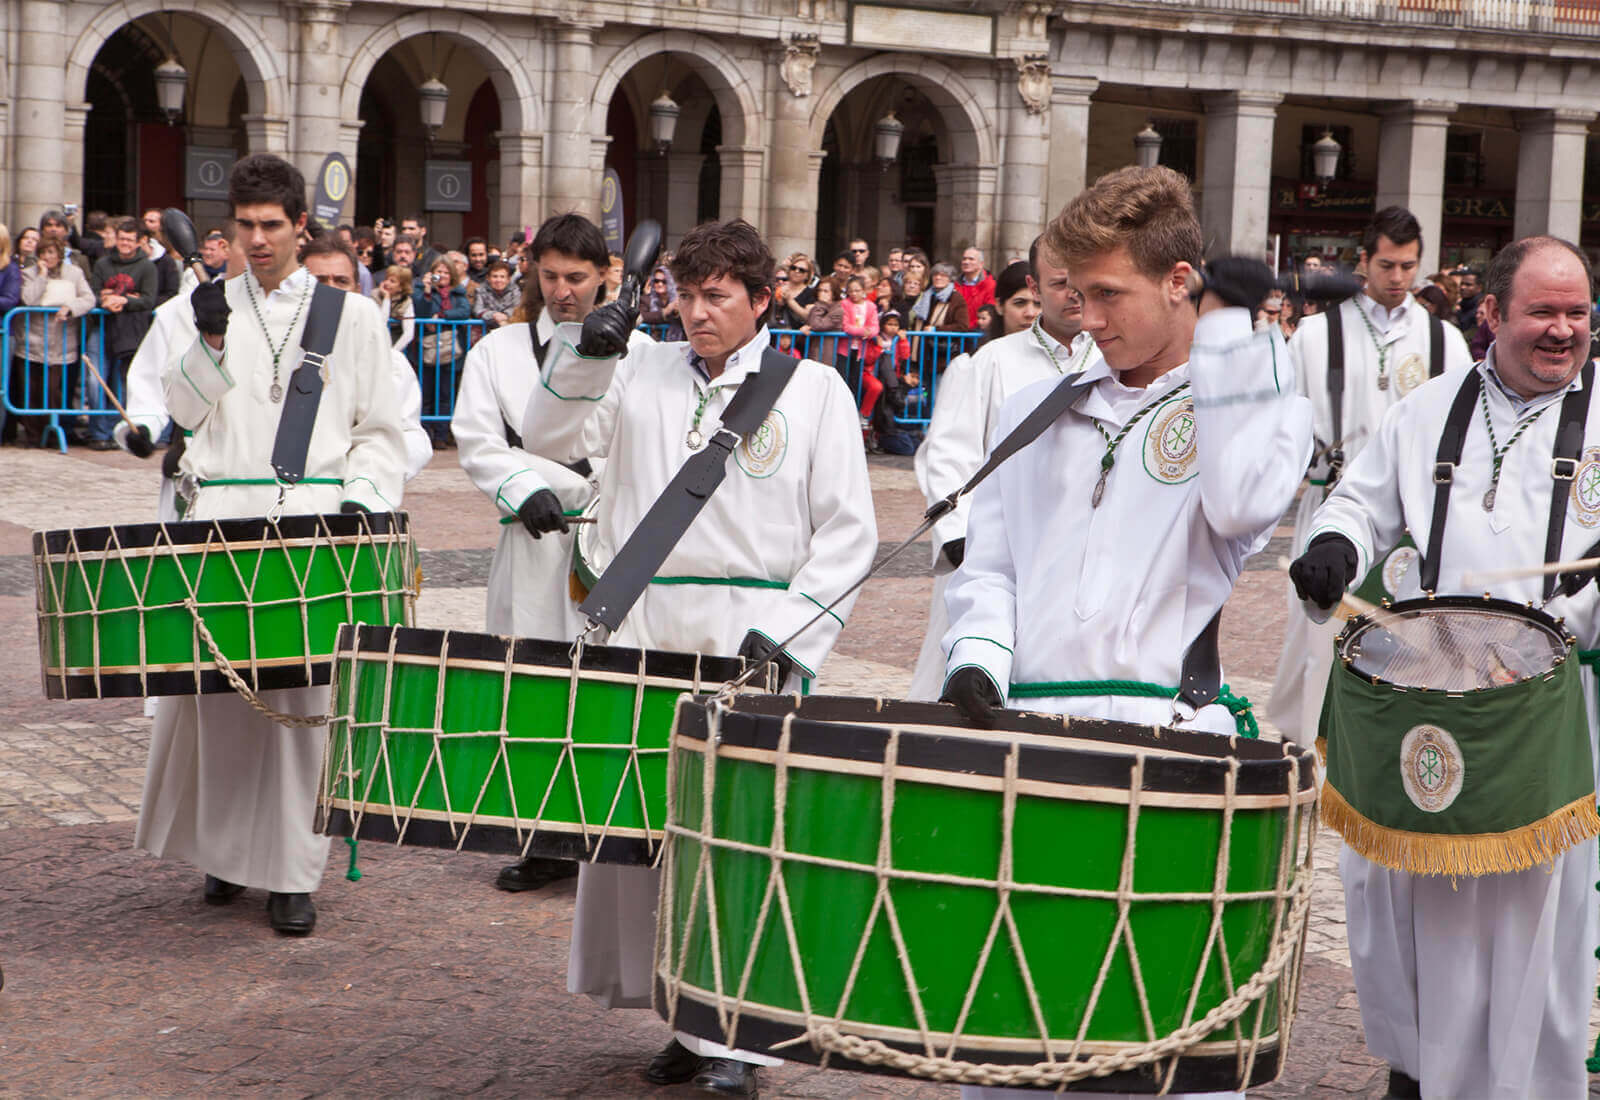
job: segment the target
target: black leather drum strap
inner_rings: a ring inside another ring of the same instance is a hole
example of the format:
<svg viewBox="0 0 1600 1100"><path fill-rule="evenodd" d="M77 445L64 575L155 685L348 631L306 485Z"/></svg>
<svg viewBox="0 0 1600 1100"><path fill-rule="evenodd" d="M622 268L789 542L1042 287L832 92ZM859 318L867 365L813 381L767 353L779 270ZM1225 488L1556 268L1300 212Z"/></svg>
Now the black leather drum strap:
<svg viewBox="0 0 1600 1100"><path fill-rule="evenodd" d="M1563 535L1570 493L1583 445L1595 370L1591 359L1581 371L1581 388L1567 391L1563 399L1552 459L1552 487L1544 562L1548 564L1560 561ZM1555 574L1544 578L1543 594L1546 601L1553 595L1558 578Z"/></svg>
<svg viewBox="0 0 1600 1100"><path fill-rule="evenodd" d="M1433 475L1435 496L1427 548L1421 564L1420 583L1423 591L1432 594L1437 587L1440 559L1454 473L1462 456L1466 435L1472 421L1483 380L1480 368L1468 372L1450 409L1439 443Z"/></svg>
<svg viewBox="0 0 1600 1100"><path fill-rule="evenodd" d="M1327 485L1329 489L1337 482L1344 462L1343 439L1343 400L1345 376L1345 355L1342 325L1342 302L1327 312L1327 334L1328 353L1327 368L1327 388L1331 412L1332 438L1330 443Z"/></svg>
<svg viewBox="0 0 1600 1100"><path fill-rule="evenodd" d="M1443 373L1445 365L1444 360L1444 342L1443 321L1437 316L1429 314L1430 344L1429 378L1437 377Z"/></svg>
<svg viewBox="0 0 1600 1100"><path fill-rule="evenodd" d="M289 381L277 428L271 462L277 480L284 485L294 485L304 478L306 460L323 389L324 363L335 341L346 293L319 282L313 290L301 342L304 357Z"/></svg>
<svg viewBox="0 0 1600 1100"><path fill-rule="evenodd" d="M1178 699L1198 710L1214 701L1219 693L1222 683L1219 644L1221 612L1220 609L1186 650L1182 663L1178 695Z"/></svg>
<svg viewBox="0 0 1600 1100"><path fill-rule="evenodd" d="M703 449L690 456L643 517L578 609L592 623L599 623L615 631L725 477L727 460L740 439L756 430L770 412L798 366L798 361L769 347L763 354L761 368L741 383L722 418L720 427Z"/></svg>

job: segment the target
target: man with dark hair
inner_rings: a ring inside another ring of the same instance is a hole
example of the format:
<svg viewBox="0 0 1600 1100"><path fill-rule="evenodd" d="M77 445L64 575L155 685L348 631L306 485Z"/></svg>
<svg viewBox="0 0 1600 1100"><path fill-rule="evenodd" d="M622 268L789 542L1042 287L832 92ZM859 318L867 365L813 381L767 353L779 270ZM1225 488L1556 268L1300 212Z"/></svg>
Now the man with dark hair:
<svg viewBox="0 0 1600 1100"><path fill-rule="evenodd" d="M462 249L468 260L467 276L476 285L481 286L486 280L489 261L489 251L487 241L481 237L473 237L464 242Z"/></svg>
<svg viewBox="0 0 1600 1100"><path fill-rule="evenodd" d="M930 507L964 485L983 464L1003 407L1017 393L1042 380L1074 374L1098 363L1100 355L1092 337L1082 331L1082 302L1060 257L1041 247L1042 236L1031 245L1029 285L1040 300L1043 310L1028 329L986 343L972 354L956 357L940 375L937 400L924 442L915 454L914 467L919 485ZM970 496L937 522L931 533L935 582L927 628L907 698L915 700L937 700L945 678L945 652L942 647L948 623L944 596L952 573L962 564L970 509Z"/></svg>
<svg viewBox="0 0 1600 1100"><path fill-rule="evenodd" d="M229 179L229 200L247 270L225 282L200 284L189 296L199 337L162 369L163 397L175 425L191 432L181 471L194 488L185 516L193 519L398 510L406 465L386 328L373 308L339 295L337 323L322 371L323 389L314 410L299 409L283 400L303 357L302 342L316 281L297 260L298 237L306 222L304 177L292 164L268 153L238 160ZM164 698L158 704L135 844L162 858L186 860L205 871L205 901L225 905L248 886L267 890L269 924L283 934L309 934L317 916L311 898L327 861L328 843L312 826L326 728L290 729L254 712L235 694ZM261 693L267 705L281 714L325 714L330 695L326 686ZM288 441L308 430L303 479L290 486L275 479L271 460L280 430ZM286 427L287 416L310 417Z"/></svg>
<svg viewBox="0 0 1600 1100"><path fill-rule="evenodd" d="M151 233L142 223L139 230L140 246L155 267L158 275L157 306L178 295L182 278L177 260L170 254L158 234Z"/></svg>
<svg viewBox="0 0 1600 1100"><path fill-rule="evenodd" d="M856 237L850 241L847 250L851 259L853 274L861 274L870 262L870 247L864 238Z"/></svg>
<svg viewBox="0 0 1600 1100"><path fill-rule="evenodd" d="M850 250L846 249L835 256L832 270L833 276L839 280L841 286L854 274L854 255Z"/></svg>
<svg viewBox="0 0 1600 1100"><path fill-rule="evenodd" d="M416 253L412 266L414 277L419 279L430 270L433 264L442 254L429 243L426 223L421 214L413 214L402 219L399 233L412 239Z"/></svg>
<svg viewBox="0 0 1600 1100"><path fill-rule="evenodd" d="M151 324L151 312L158 302L159 274L141 246L141 226L135 219L125 218L116 225L116 247L96 262L90 281L100 306L113 315L106 320L100 371L106 385L121 389L127 366ZM90 403L106 408L105 412L91 414L91 448L98 450L114 450L113 429L119 418L109 400L102 396Z"/></svg>
<svg viewBox="0 0 1600 1100"><path fill-rule="evenodd" d="M1353 460L1371 439L1387 410L1435 374L1469 368L1473 359L1459 330L1431 315L1410 293L1422 252L1421 228L1412 213L1393 205L1376 213L1362 235L1369 276L1364 289L1338 306L1304 318L1288 345L1300 392L1310 398L1315 412L1316 458L1296 512L1294 552L1302 550L1312 516L1338 478L1343 464ZM1313 624L1289 590L1289 616L1269 708L1270 718L1287 737L1307 745L1315 739L1337 624ZM1414 547L1400 546L1393 566L1377 575L1394 580L1415 555Z"/></svg>
<svg viewBox="0 0 1600 1100"><path fill-rule="evenodd" d="M396 237L390 251L390 263L411 268L415 275L417 267L417 243L414 238L406 235Z"/></svg>
<svg viewBox="0 0 1600 1100"><path fill-rule="evenodd" d="M877 538L855 401L835 369L803 359L760 426L736 445L723 483L667 558L661 574L675 583L649 585L611 640L620 645L774 659L780 678L793 690L816 676L854 600L851 596L785 650L778 646L852 585L871 564ZM763 365L770 338L765 323L775 277L773 256L752 225L737 221L699 226L685 235L671 263L688 343L659 344L632 351L618 363L636 319L622 301L601 306L579 327L564 325L555 333L542 385L532 387L522 434L527 449L562 464L606 458L597 498L593 570L599 576L685 461L712 441L733 397ZM649 1007L657 870L587 863L580 868L568 986L608 1007ZM690 1080L708 1091L744 1096L755 1092L755 1063L772 1061L680 1035L651 1062L645 1076L657 1085Z"/></svg>
<svg viewBox="0 0 1600 1100"><path fill-rule="evenodd" d="M1494 341L1477 367L1424 383L1409 399L1388 408L1374 436L1312 519L1307 549L1290 569L1308 613L1325 618L1352 582L1408 531L1435 557L1408 572L1397 596L1488 594L1520 605L1553 596L1543 577L1491 580L1496 570L1590 556L1600 504L1600 402L1590 400L1589 321L1594 277L1584 253L1566 241L1542 236L1513 242L1490 265L1484 302ZM1597 940L1596 841L1592 835L1525 871L1468 877L1411 875L1375 864L1345 846L1340 853L1351 956L1368 1050L1390 1064L1390 1097L1584 1097L1589 1086L1584 1063ZM1600 600L1593 571L1564 575L1554 583L1553 598L1542 606L1588 649L1600 633ZM1458 459L1440 481L1440 440L1448 433L1461 440ZM1591 760L1600 760L1593 717L1571 732L1588 740ZM1582 439L1562 447L1567 422L1581 425ZM1483 781L1467 764L1461 798ZM1582 672L1585 695L1594 690L1590 671Z"/></svg>
<svg viewBox="0 0 1600 1100"><path fill-rule="evenodd" d="M52 209L45 212L40 220L39 229L41 241L53 238L62 244L64 258L76 264L92 283L93 265L109 251L101 242L96 241L97 249L93 252L72 242L76 236L71 230L70 220L60 211Z"/></svg>
<svg viewBox="0 0 1600 1100"><path fill-rule="evenodd" d="M201 244L202 263L208 277L213 281L224 274L228 261L230 241L230 233L220 229L213 229L207 233Z"/></svg>
<svg viewBox="0 0 1600 1100"><path fill-rule="evenodd" d="M1483 272L1481 268L1470 266L1461 266L1456 272L1460 292L1456 320L1457 326L1463 334L1470 334L1479 326L1478 307L1483 297Z"/></svg>
<svg viewBox="0 0 1600 1100"><path fill-rule="evenodd" d="M467 355L451 426L463 470L511 523L503 524L489 571L486 624L491 633L569 641L582 629L568 585L574 543L564 516L577 514L593 500L593 473L586 463L557 463L524 448L519 431L523 414L547 361L560 324L582 324L602 298L609 255L601 229L579 214L562 214L543 222L526 252L543 306L529 323L502 324L476 343ZM577 873L572 861L529 857L501 869L495 885L511 892L530 890ZM629 351L638 352L654 343L640 331L628 336Z"/></svg>

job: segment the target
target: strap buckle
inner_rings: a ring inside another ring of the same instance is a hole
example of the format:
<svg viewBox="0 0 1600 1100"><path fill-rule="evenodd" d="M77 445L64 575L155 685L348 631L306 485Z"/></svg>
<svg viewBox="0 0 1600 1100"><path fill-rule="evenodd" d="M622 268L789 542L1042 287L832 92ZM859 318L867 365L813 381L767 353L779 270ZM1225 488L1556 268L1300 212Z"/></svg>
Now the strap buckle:
<svg viewBox="0 0 1600 1100"><path fill-rule="evenodd" d="M1453 474L1456 464L1451 462L1437 461L1434 467L1433 481L1435 485L1449 485L1453 480Z"/></svg>
<svg viewBox="0 0 1600 1100"><path fill-rule="evenodd" d="M1169 724L1175 727L1191 721L1195 718L1200 709L1180 694L1172 700L1172 716Z"/></svg>
<svg viewBox="0 0 1600 1100"><path fill-rule="evenodd" d="M1564 457L1557 457L1552 460L1552 476L1553 480L1568 481L1574 480L1578 469L1578 462L1576 458Z"/></svg>

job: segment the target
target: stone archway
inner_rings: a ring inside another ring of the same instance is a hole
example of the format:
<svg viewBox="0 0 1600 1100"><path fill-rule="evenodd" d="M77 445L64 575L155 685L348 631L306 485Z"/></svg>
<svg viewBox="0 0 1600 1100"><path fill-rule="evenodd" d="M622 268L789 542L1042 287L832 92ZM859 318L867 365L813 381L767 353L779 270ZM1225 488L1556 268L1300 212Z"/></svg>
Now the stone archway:
<svg viewBox="0 0 1600 1100"><path fill-rule="evenodd" d="M611 103L632 70L649 59L665 53L691 70L711 93L720 123L720 142L715 151L720 165L719 218L743 217L758 225L762 214L762 183L765 165L765 137L756 129L764 116L759 92L744 75L750 63L732 54L721 42L703 35L682 31L669 31L646 35L614 52L597 77L589 111L590 133L604 134ZM685 124L680 116L679 138L697 137L701 131ZM710 108L694 113L701 120Z"/></svg>

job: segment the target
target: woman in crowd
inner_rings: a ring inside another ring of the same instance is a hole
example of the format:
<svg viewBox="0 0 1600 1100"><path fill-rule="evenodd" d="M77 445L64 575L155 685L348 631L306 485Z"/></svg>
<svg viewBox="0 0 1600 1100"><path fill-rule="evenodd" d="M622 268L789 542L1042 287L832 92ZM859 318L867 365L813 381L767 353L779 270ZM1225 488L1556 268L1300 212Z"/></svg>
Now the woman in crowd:
<svg viewBox="0 0 1600 1100"><path fill-rule="evenodd" d="M902 279L901 292L892 301L891 308L901 315L903 328L909 329L912 310L926 287L926 282L920 275L907 271Z"/></svg>
<svg viewBox="0 0 1600 1100"><path fill-rule="evenodd" d="M412 272L408 266L396 264L385 269L381 283L373 295L387 321L392 345L395 351L405 351L413 341L415 328L415 314Z"/></svg>
<svg viewBox="0 0 1600 1100"><path fill-rule="evenodd" d="M798 329L805 325L810 307L815 302L816 294L812 286L813 266L809 256L798 252L791 255L781 273L785 276L775 287L770 325L782 329Z"/></svg>
<svg viewBox="0 0 1600 1100"><path fill-rule="evenodd" d="M651 328L651 334L660 342L677 342L685 339L677 298L675 282L666 266L657 266L653 272L641 308L640 321Z"/></svg>
<svg viewBox="0 0 1600 1100"><path fill-rule="evenodd" d="M470 302L467 294L460 290L456 273L448 256L440 256L430 265L421 285L413 291L413 305L421 333L419 341L419 373L424 417L430 418L430 433L437 448L449 444L448 427L438 422L451 409L465 350L455 322L470 319Z"/></svg>
<svg viewBox="0 0 1600 1100"><path fill-rule="evenodd" d="M834 363L839 340L835 334L843 331L843 307L836 299L839 287L832 278L820 281L815 288L816 296L807 313L807 318L800 331L808 334L802 352L805 357L830 365Z"/></svg>
<svg viewBox="0 0 1600 1100"><path fill-rule="evenodd" d="M16 255L20 266L23 270L32 267L36 261L39 244L41 238L38 229L30 226L23 229L19 235L16 244Z"/></svg>
<svg viewBox="0 0 1600 1100"><path fill-rule="evenodd" d="M8 228L0 223L0 319L19 305L21 300L21 268L12 248L12 241ZM14 430L12 424L7 421L4 405L0 402L0 433L9 434L9 430ZM10 369L8 365L0 364L0 369Z"/></svg>
<svg viewBox="0 0 1600 1100"><path fill-rule="evenodd" d="M1017 261L1005 268L996 279L995 293L998 310L991 324L983 330L983 337L978 346L1029 327L1041 312L1041 302L1028 283L1029 265L1023 261Z"/></svg>
<svg viewBox="0 0 1600 1100"><path fill-rule="evenodd" d="M964 298L954 289L955 268L947 263L939 263L932 266L929 288L921 294L912 308L913 321L912 328L924 331L959 332L970 331L970 322Z"/></svg>
<svg viewBox="0 0 1600 1100"><path fill-rule="evenodd" d="M13 327L12 403L23 406L67 408L77 385L77 366L80 355L80 325L78 321L95 306L95 296L80 267L65 261L64 248L54 237L39 244L36 263L22 270L21 305L54 309L53 313L27 313ZM49 417L43 416L18 417L18 445L42 444Z"/></svg>

